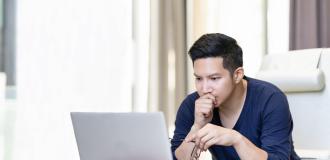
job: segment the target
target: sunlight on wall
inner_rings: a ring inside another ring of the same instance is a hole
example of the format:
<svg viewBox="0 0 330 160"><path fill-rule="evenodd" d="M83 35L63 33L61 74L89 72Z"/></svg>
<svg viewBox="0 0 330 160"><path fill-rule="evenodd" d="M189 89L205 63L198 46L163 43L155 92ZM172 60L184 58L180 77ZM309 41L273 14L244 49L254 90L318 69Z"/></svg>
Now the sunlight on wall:
<svg viewBox="0 0 330 160"><path fill-rule="evenodd" d="M131 9L130 2L110 2L103 0L96 1L91 4L87 1L53 1L33 0L40 6L29 3L18 4L18 8L22 9L18 10L17 45L17 58L18 96L21 102L28 103L63 104L87 107L93 107L98 106L101 110L104 107L117 111L130 111L131 95L127 94L131 91L131 64L132 59L131 50ZM118 105L127 107L119 109ZM116 9L122 5L124 9Z"/></svg>
<svg viewBox="0 0 330 160"><path fill-rule="evenodd" d="M55 1L49 0L27 0L17 4L17 97L18 101L17 114L17 122L15 128L15 137L13 159L17 160L26 159L40 160L49 159L79 159L69 113L71 111L110 111L115 112L132 110L132 36L132 1L119 1L97 0L93 1L81 0L59 0Z"/></svg>
<svg viewBox="0 0 330 160"><path fill-rule="evenodd" d="M265 34L264 27L263 11L264 9L263 0L250 1L238 0L234 0L232 1L221 1L219 6L219 31L228 35L236 39L241 47L243 51L244 67L245 71L245 75L249 76L254 77L258 70L261 64L262 57L265 53L263 43ZM239 3L241 5L236 5Z"/></svg>
<svg viewBox="0 0 330 160"><path fill-rule="evenodd" d="M144 112L148 111L147 104L148 95L149 71L149 58L150 50L149 52L150 44L150 5L150 1L144 0L133 0L133 36L134 44L132 48L133 57L133 68L131 68L133 72L132 74L133 92L133 101L132 103L133 107L133 111Z"/></svg>
<svg viewBox="0 0 330 160"><path fill-rule="evenodd" d="M190 47L195 40L205 33L219 32L232 37L237 40L243 51L245 75L252 77L254 77L259 69L263 55L266 54L265 37L266 28L265 21L265 4L264 0L249 1L239 0L233 0L229 1L223 0L200 0L192 1L188 1L188 25L188 36L188 47ZM188 64L189 74L189 93L195 90L191 64Z"/></svg>
<svg viewBox="0 0 330 160"><path fill-rule="evenodd" d="M286 53L289 49L289 13L290 1L284 0L268 0L268 48L269 54L271 54Z"/></svg>

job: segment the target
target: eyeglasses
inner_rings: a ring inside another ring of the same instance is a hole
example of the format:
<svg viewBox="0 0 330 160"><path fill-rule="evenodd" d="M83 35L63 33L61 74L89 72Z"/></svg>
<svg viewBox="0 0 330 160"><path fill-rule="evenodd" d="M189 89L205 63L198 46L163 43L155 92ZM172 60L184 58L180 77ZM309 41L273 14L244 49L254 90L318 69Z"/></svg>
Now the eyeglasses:
<svg viewBox="0 0 330 160"><path fill-rule="evenodd" d="M195 144L194 147L192 151L190 156L190 160L198 160L200 156L202 150L197 146ZM181 142L185 140L183 139L175 140L171 138L168 139L172 141L177 141ZM193 144L195 141L192 141Z"/></svg>
<svg viewBox="0 0 330 160"><path fill-rule="evenodd" d="M194 147L191 153L190 160L198 160L200 156L201 152L201 150L198 146L194 145Z"/></svg>

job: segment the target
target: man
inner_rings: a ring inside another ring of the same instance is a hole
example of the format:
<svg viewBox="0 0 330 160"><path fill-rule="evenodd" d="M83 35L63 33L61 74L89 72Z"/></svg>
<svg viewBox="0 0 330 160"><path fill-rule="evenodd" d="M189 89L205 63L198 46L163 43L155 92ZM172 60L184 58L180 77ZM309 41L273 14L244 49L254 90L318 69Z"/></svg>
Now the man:
<svg viewBox="0 0 330 160"><path fill-rule="evenodd" d="M243 62L242 57L242 51L235 39L222 34L217 33L204 35L194 43L189 52L193 65L195 80L195 84L197 92L188 95L182 103L178 111L175 124L174 136L171 142L173 155L174 159L198 159L199 153L208 149L211 152L213 159L242 159L246 160L271 159L299 159L294 150L292 139L292 134L293 124L286 97L279 89L270 83L254 79L244 76Z"/></svg>

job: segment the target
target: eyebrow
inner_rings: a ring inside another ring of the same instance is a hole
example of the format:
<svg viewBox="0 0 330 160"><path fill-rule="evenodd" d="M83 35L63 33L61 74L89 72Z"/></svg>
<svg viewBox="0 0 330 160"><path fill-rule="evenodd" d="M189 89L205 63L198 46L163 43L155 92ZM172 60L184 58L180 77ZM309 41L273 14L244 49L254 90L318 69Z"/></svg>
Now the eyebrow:
<svg viewBox="0 0 330 160"><path fill-rule="evenodd" d="M207 76L207 77L220 76L222 76L218 73L214 73ZM202 77L200 76L195 73L193 73L195 77Z"/></svg>

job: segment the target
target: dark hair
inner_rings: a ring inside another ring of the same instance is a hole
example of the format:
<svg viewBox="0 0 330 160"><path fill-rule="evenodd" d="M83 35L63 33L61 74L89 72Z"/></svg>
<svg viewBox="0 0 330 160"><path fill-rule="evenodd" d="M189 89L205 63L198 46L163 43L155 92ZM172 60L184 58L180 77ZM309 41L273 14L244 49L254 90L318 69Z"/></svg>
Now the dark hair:
<svg viewBox="0 0 330 160"><path fill-rule="evenodd" d="M188 53L193 62L198 59L204 58L215 57L219 57L223 58L223 67L228 70L232 75L236 69L243 66L242 50L240 46L237 44L236 40L226 35L218 33L213 33L211 34L205 34L202 36L193 44Z"/></svg>

